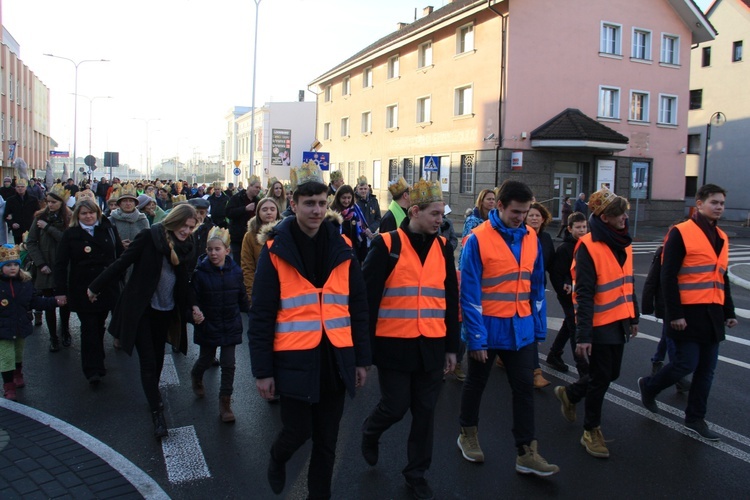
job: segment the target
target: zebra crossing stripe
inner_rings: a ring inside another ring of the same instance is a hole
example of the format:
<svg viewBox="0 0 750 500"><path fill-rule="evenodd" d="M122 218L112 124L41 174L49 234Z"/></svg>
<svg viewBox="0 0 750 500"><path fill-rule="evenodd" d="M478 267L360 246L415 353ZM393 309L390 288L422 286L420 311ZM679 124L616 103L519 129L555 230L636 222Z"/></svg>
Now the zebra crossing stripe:
<svg viewBox="0 0 750 500"><path fill-rule="evenodd" d="M204 457L194 426L186 426L168 430L169 436L162 440L162 449L169 481L174 484L210 478L211 475Z"/></svg>

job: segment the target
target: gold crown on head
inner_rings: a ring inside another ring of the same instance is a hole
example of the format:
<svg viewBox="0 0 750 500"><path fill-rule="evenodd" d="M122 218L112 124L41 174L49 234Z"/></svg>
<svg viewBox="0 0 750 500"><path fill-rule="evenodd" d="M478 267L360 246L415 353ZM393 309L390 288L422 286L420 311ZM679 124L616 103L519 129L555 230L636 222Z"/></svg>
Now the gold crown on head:
<svg viewBox="0 0 750 500"><path fill-rule="evenodd" d="M269 191L272 190L273 187L276 182L279 182L277 178L275 177L270 177L268 180L267 188Z"/></svg>
<svg viewBox="0 0 750 500"><path fill-rule="evenodd" d="M595 215L600 215L606 208L617 196L611 191L605 188L595 192L590 196L588 204L589 210Z"/></svg>
<svg viewBox="0 0 750 500"><path fill-rule="evenodd" d="M125 198L129 198L133 199L137 201L137 196L138 196L136 188L133 184L128 183L121 186L117 199L118 203Z"/></svg>
<svg viewBox="0 0 750 500"><path fill-rule="evenodd" d="M119 198L122 187L120 183L114 183L112 186L112 190L110 195L108 199L108 201L112 199L116 200Z"/></svg>
<svg viewBox="0 0 750 500"><path fill-rule="evenodd" d="M14 261L20 264L20 247L9 244L5 244L0 247L0 266Z"/></svg>
<svg viewBox="0 0 750 500"><path fill-rule="evenodd" d="M62 201L66 201L70 196L69 191L65 189L62 183L55 183L50 189L48 193L57 197Z"/></svg>
<svg viewBox="0 0 750 500"><path fill-rule="evenodd" d="M312 182L323 184L325 185L318 166L314 161L310 161L302 164L300 167L293 167L290 171L291 183L291 187L294 191L301 185Z"/></svg>
<svg viewBox="0 0 750 500"><path fill-rule="evenodd" d="M186 195L180 194L182 195L174 195L172 196L172 200L173 206L175 206L182 203L186 203L187 201Z"/></svg>
<svg viewBox="0 0 750 500"><path fill-rule="evenodd" d="M94 194L91 190L85 189L87 190L78 191L76 194L76 204L77 204L84 200L88 200L92 201L96 203L96 199Z"/></svg>
<svg viewBox="0 0 750 500"><path fill-rule="evenodd" d="M441 184L436 181L427 181L421 179L412 186L410 193L410 203L412 206L417 205L424 205L436 202L443 201Z"/></svg>
<svg viewBox="0 0 750 500"><path fill-rule="evenodd" d="M225 247L230 248L230 235L228 230L217 226L215 226L208 232L207 242L213 239L217 239L221 240Z"/></svg>
<svg viewBox="0 0 750 500"><path fill-rule="evenodd" d="M368 183L367 177L365 176L360 176L357 180L357 185L367 185Z"/></svg>
<svg viewBox="0 0 750 500"><path fill-rule="evenodd" d="M338 170L337 170L330 172L330 178L331 182L332 182L343 179L343 175L342 171Z"/></svg>
<svg viewBox="0 0 750 500"><path fill-rule="evenodd" d="M248 179L248 187L249 187L256 183L260 184L261 181L259 176L252 174Z"/></svg>
<svg viewBox="0 0 750 500"><path fill-rule="evenodd" d="M400 196L405 192L411 188L403 176L399 176L397 180L389 183L388 189L390 193L394 199Z"/></svg>

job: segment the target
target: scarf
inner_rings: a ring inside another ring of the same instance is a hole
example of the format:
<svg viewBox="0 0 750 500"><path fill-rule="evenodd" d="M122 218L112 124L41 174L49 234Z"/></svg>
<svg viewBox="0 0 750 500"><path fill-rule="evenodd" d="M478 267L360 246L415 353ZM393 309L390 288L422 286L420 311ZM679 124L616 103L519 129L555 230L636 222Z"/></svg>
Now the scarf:
<svg viewBox="0 0 750 500"><path fill-rule="evenodd" d="M93 238L94 234L95 227L99 225L99 221L97 221L94 225L88 226L79 221L79 223L80 227L90 234Z"/></svg>
<svg viewBox="0 0 750 500"><path fill-rule="evenodd" d="M184 241L180 241L176 237L172 237L172 242L175 253L179 259L180 264L185 264L187 268L192 270L195 266L197 259L197 255L193 237L192 235ZM165 229L160 222L151 226L151 234L155 245L158 251L167 257L167 260L171 262L171 250L166 235Z"/></svg>
<svg viewBox="0 0 750 500"><path fill-rule="evenodd" d="M591 230L593 241L601 241L608 245L613 251L617 257L621 265L624 263L626 257L625 248L631 245L632 239L629 233L629 222L627 219L624 230L616 230L596 216L592 214L589 218L589 223Z"/></svg>
<svg viewBox="0 0 750 500"><path fill-rule="evenodd" d="M393 215L396 222L396 228L400 227L403 221L406 217L406 214L403 208L394 200L392 200L389 207L389 210Z"/></svg>
<svg viewBox="0 0 750 500"><path fill-rule="evenodd" d="M110 216L118 221L122 221L132 223L136 223L139 219L143 218L143 214L137 210L130 213L126 213L119 208L111 212Z"/></svg>
<svg viewBox="0 0 750 500"><path fill-rule="evenodd" d="M362 235L364 232L365 222L364 224L365 219L361 209L355 202L349 207L341 211L341 214L344 220L350 222L351 226L354 230L354 236L358 242L363 241Z"/></svg>

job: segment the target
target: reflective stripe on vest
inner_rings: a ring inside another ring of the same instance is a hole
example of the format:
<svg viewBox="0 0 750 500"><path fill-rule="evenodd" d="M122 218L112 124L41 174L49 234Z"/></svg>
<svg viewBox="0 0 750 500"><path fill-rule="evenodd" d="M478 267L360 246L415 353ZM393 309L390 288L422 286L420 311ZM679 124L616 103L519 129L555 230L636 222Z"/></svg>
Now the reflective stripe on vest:
<svg viewBox="0 0 750 500"><path fill-rule="evenodd" d="M575 257L580 245L585 245L594 265L596 273L596 281L593 310L593 326L597 327L612 323L619 320L635 317L634 299L633 295L634 290L632 246L626 246L626 262L621 266L610 247L602 242L594 242L590 233L580 238L575 248L571 272L574 283L576 278L575 263ZM577 308L577 295L574 287L573 298L574 304Z"/></svg>
<svg viewBox="0 0 750 500"><path fill-rule="evenodd" d="M722 248L718 256L703 230L691 219L675 226L680 231L686 251L677 279L680 298L682 304L724 304L725 299L724 284L724 277L728 264L728 250L729 244L727 235L717 227L717 233L723 241Z"/></svg>
<svg viewBox="0 0 750 500"><path fill-rule="evenodd" d="M353 346L351 331L351 320L348 307L349 301L349 277L350 261L346 260L333 269L322 289L315 287L290 264L274 253L269 252L270 259L277 271L279 277L281 297L275 330L274 351L306 350L316 348L320 343L324 329L333 346L340 348ZM266 243L270 250L272 240Z"/></svg>
<svg viewBox="0 0 750 500"><path fill-rule="evenodd" d="M445 239L441 237L443 244L435 238L423 266L419 256L413 248L406 233L401 229L397 229L398 235L401 242L401 252L392 271L386 280L378 314L376 329L376 336L381 337L406 338L415 338L422 336L433 338L446 336L445 316L446 312L445 290L446 266L443 250ZM392 233L385 233L381 235L389 253L392 247Z"/></svg>
<svg viewBox="0 0 750 500"><path fill-rule="evenodd" d="M507 243L489 221L485 221L473 230L478 243L483 269L481 284L481 302L483 315L504 318L510 318L515 316L524 317L531 315L531 278L538 253L538 240L535 230L529 230L521 242L520 264L517 260Z"/></svg>

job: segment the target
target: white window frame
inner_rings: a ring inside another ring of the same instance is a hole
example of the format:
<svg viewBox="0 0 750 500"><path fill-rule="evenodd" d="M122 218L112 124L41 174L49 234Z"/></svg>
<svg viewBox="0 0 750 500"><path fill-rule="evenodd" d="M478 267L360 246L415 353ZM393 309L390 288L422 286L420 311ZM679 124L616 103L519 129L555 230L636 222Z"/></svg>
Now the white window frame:
<svg viewBox="0 0 750 500"><path fill-rule="evenodd" d="M331 102L332 100L332 88L331 84L329 84L325 86L324 91L324 102Z"/></svg>
<svg viewBox="0 0 750 500"><path fill-rule="evenodd" d="M323 125L323 139L326 140L330 140L331 138L331 123L326 121Z"/></svg>
<svg viewBox="0 0 750 500"><path fill-rule="evenodd" d="M600 55L622 57L622 25L617 23L602 21L600 31ZM613 31L614 36L610 38L608 35ZM614 47L610 47L612 42L614 43Z"/></svg>
<svg viewBox="0 0 750 500"><path fill-rule="evenodd" d="M426 68L433 66L433 58L432 41L430 40L419 45L418 50L418 69Z"/></svg>
<svg viewBox="0 0 750 500"><path fill-rule="evenodd" d="M349 76L345 76L342 80L342 96L346 97L351 95L351 77Z"/></svg>
<svg viewBox="0 0 750 500"><path fill-rule="evenodd" d="M473 116L473 84L467 84L469 85L464 85L454 88L454 117L469 116ZM468 100L468 106L465 104Z"/></svg>
<svg viewBox="0 0 750 500"><path fill-rule="evenodd" d="M659 93L658 125L677 126L678 102L678 96L671 94L663 94ZM667 102L673 103L669 110L664 107ZM669 112L669 116L665 113Z"/></svg>
<svg viewBox="0 0 750 500"><path fill-rule="evenodd" d="M456 55L472 52L475 50L474 23L469 23L456 28Z"/></svg>
<svg viewBox="0 0 750 500"><path fill-rule="evenodd" d="M650 92L638 90L630 90L629 107L629 120L635 122L641 123L645 123L649 122L650 117L649 113L650 103ZM643 111L643 115L640 119L635 116L634 99L636 95L643 97L643 105L642 107Z"/></svg>
<svg viewBox="0 0 750 500"><path fill-rule="evenodd" d="M390 130L398 129L398 104L397 103L386 106L386 128Z"/></svg>
<svg viewBox="0 0 750 500"><path fill-rule="evenodd" d="M680 61L680 37L681 36L669 33L661 33L661 39L660 62L662 64L678 66ZM668 59L668 41L672 41L673 45L671 51L672 57Z"/></svg>
<svg viewBox="0 0 750 500"><path fill-rule="evenodd" d="M652 51L652 31L644 28L633 27L632 32L631 54L631 58L642 61L651 61L652 59L651 55ZM637 44L639 36L644 36L644 41L643 45ZM643 54L639 54L642 50Z"/></svg>
<svg viewBox="0 0 750 500"><path fill-rule="evenodd" d="M346 117L342 117L340 121L341 128L340 135L342 137L349 137L349 125L350 127L349 118L348 116Z"/></svg>
<svg viewBox="0 0 750 500"><path fill-rule="evenodd" d="M0 140L4 141L5 139L5 129L6 131L5 124L5 113L0 113Z"/></svg>
<svg viewBox="0 0 750 500"><path fill-rule="evenodd" d="M598 106L598 117L606 119L619 120L620 118L620 101L621 89L617 87L605 85L599 85Z"/></svg>
<svg viewBox="0 0 750 500"><path fill-rule="evenodd" d="M362 78L363 83L362 86L364 88L369 88L373 87L373 69L371 65L363 69Z"/></svg>
<svg viewBox="0 0 750 500"><path fill-rule="evenodd" d="M387 77L389 80L399 78L400 76L400 71L399 54L392 56L388 59L387 68Z"/></svg>
<svg viewBox="0 0 750 500"><path fill-rule="evenodd" d="M14 88L13 73L11 73L10 72L8 81L9 85L9 100L12 101L14 100L14 92L13 94Z"/></svg>
<svg viewBox="0 0 750 500"><path fill-rule="evenodd" d="M416 120L417 124L426 124L431 123L431 95L428 95L417 98L416 115Z"/></svg>
<svg viewBox="0 0 750 500"><path fill-rule="evenodd" d="M361 113L361 134L370 134L372 131L372 115L371 111L366 111Z"/></svg>

